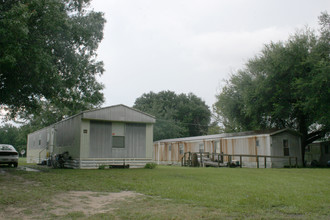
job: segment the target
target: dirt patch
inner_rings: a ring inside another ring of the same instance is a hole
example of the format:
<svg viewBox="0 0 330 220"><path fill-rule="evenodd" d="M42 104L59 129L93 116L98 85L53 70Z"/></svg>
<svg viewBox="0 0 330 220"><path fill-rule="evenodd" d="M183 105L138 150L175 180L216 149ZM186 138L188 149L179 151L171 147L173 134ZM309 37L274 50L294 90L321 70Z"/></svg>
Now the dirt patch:
<svg viewBox="0 0 330 220"><path fill-rule="evenodd" d="M127 200L143 195L134 192L128 191L124 191L116 193L106 193L86 191L72 191L64 193L55 196L51 201L52 201L53 206L49 212L57 216L62 216L71 213L75 212L82 213L86 216L90 216L96 214L103 213L107 213L112 211L115 209L113 205L118 202Z"/></svg>

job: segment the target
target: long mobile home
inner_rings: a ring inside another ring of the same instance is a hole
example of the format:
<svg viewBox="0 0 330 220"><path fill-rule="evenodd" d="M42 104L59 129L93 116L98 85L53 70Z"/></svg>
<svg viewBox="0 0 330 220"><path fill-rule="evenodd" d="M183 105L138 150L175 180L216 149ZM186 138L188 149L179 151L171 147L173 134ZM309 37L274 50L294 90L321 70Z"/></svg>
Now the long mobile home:
<svg viewBox="0 0 330 220"><path fill-rule="evenodd" d="M67 151L72 159L70 165L72 168L96 168L101 165L116 165L124 163L133 167L143 166L148 162L152 161L153 124L155 123L155 117L135 109L122 105L118 105L82 112L59 122L37 131L28 135L27 152L27 163L38 163L54 154L59 154Z"/></svg>
<svg viewBox="0 0 330 220"><path fill-rule="evenodd" d="M281 130L257 131L234 133L228 133L213 135L192 137L171 139L161 140L154 142L154 152L153 157L154 161L160 164L179 164L185 152L205 152L219 154L219 153L237 155L255 155L255 157L244 157L242 163L243 166L250 167L257 167L257 156L261 155L282 157L284 158L260 158L267 161L260 161L268 167L283 167L290 164L286 156L297 157L298 165L302 165L300 134L293 130L289 129L283 129Z"/></svg>

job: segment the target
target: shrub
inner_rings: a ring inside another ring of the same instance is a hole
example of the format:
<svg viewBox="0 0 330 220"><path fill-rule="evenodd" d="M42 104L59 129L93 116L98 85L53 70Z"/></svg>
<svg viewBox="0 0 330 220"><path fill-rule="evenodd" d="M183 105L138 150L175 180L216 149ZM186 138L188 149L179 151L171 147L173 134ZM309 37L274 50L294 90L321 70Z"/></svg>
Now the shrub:
<svg viewBox="0 0 330 220"><path fill-rule="evenodd" d="M157 164L155 163L147 163L144 168L149 169L153 169L157 167Z"/></svg>
<svg viewBox="0 0 330 220"><path fill-rule="evenodd" d="M106 167L106 165L99 165L98 169L104 170Z"/></svg>

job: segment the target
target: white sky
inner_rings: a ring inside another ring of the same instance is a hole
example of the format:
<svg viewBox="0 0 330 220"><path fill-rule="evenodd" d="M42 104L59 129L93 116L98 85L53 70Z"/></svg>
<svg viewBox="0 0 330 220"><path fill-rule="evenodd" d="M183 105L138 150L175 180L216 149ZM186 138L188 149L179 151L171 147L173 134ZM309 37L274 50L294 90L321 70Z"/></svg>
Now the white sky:
<svg viewBox="0 0 330 220"><path fill-rule="evenodd" d="M330 14L330 0L184 0L93 0L91 6L96 11L104 11L107 22L104 31L104 39L98 49L98 59L104 62L105 72L99 80L105 85L104 93L106 100L104 106L119 104L132 106L136 98L140 97L143 93L156 92L164 90L170 90L179 93L187 93L191 92L200 97L211 107L216 101L215 96L223 83L223 79L228 79L230 74L243 67L247 60L258 54L264 44L285 40L298 29L307 26L318 29L318 17L322 11L327 10Z"/></svg>

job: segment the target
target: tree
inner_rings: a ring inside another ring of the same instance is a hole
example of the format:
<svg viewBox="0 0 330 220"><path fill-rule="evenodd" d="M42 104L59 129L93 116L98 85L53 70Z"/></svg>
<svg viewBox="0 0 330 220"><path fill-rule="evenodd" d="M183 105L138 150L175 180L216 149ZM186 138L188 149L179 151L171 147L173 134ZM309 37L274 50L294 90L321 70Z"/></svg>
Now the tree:
<svg viewBox="0 0 330 220"><path fill-rule="evenodd" d="M248 61L245 68L232 75L230 79L217 97L217 101L214 107L223 125L227 131L237 131L257 129L276 128L283 128L288 127L298 130L302 135L302 153L304 158L305 146L310 143L320 138L324 137L326 133L330 131L330 116L329 112L330 94L330 22L328 13L324 12L319 18L321 27L319 34L307 28L294 34L285 42L272 43L265 45L260 55Z"/></svg>
<svg viewBox="0 0 330 220"><path fill-rule="evenodd" d="M135 108L155 116L156 118L156 123L154 129L154 140L158 140L172 138L203 135L207 134L211 114L209 109L205 102L192 93L178 95L171 91L161 91L163 92L155 93L151 92L143 95L135 100L134 108Z"/></svg>
<svg viewBox="0 0 330 220"><path fill-rule="evenodd" d="M5 1L1 0L0 5L0 91L1 96L0 105L9 111L11 118L20 112L22 117L32 118L36 116L42 111L65 113L57 118L63 118L66 114L70 115L90 107L99 106L103 101L103 85L96 81L96 76L103 73L103 63L96 60L96 50L103 37L103 29L105 21L102 13L87 10L90 0L19 0Z"/></svg>
<svg viewBox="0 0 330 220"><path fill-rule="evenodd" d="M27 142L25 130L21 128L13 126L14 125L8 124L4 124L4 125L0 127L0 143L3 144L8 144L13 145L18 152L19 152L24 149L25 151L26 149L26 142Z"/></svg>

